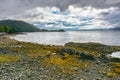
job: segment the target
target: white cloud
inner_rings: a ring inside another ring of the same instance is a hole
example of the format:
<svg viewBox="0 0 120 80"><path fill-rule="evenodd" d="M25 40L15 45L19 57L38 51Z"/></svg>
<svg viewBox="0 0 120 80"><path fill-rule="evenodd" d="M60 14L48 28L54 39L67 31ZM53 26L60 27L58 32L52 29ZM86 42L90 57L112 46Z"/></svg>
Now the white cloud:
<svg viewBox="0 0 120 80"><path fill-rule="evenodd" d="M19 15L13 18L26 21L33 23L38 26L42 28L54 29L63 28L67 29L71 28L76 29L97 29L110 28L114 26L115 28L115 24L111 25L109 20L106 20L113 16L115 10L116 12L116 14L120 14L120 12L117 11L118 8L114 7L103 9L99 9L95 8L88 6L90 7L76 7L71 5L66 11L62 12L61 12L59 8L53 7L45 7L47 8L38 7L34 9L27 11L21 15ZM108 13L108 15L104 15L106 14Z"/></svg>

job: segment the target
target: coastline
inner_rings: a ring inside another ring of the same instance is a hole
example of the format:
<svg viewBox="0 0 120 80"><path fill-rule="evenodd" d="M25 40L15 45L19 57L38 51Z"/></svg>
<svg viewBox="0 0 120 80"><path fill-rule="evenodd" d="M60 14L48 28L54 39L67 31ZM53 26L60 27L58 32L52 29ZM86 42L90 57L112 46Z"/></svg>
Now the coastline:
<svg viewBox="0 0 120 80"><path fill-rule="evenodd" d="M0 61L0 71L2 71L2 75L0 72L1 78L2 80L7 79L27 79L25 80L36 79L52 79L56 80L61 79L67 80L65 79L81 79L90 80L95 79L108 80L110 79L117 80L120 76L118 71L119 67L118 67L120 63L118 62L110 61L113 60L109 57L106 57L106 54L107 55L114 51L120 51L120 47L108 46L102 44L96 43L68 43L64 46L46 45L37 44L28 42L22 42L12 39L9 38L10 35L3 35L5 36L0 36L0 53L3 58L0 57L0 60L4 62L1 63ZM113 69L117 69L117 71L113 71ZM89 76L92 75L92 77Z"/></svg>

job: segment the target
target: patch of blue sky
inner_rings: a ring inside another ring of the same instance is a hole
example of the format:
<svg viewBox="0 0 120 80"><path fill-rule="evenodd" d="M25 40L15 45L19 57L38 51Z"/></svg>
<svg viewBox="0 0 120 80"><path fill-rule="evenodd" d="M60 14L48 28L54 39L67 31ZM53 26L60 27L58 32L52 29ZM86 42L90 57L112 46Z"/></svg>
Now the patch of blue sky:
<svg viewBox="0 0 120 80"><path fill-rule="evenodd" d="M86 26L90 24L84 23L82 23L78 26Z"/></svg>
<svg viewBox="0 0 120 80"><path fill-rule="evenodd" d="M61 13L57 10L53 11L52 10L52 14L57 14Z"/></svg>

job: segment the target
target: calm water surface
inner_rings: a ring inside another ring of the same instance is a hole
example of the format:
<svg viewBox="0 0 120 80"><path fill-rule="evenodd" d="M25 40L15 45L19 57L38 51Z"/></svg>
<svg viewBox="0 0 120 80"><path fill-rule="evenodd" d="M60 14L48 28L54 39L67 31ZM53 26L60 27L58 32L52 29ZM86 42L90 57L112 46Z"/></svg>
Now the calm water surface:
<svg viewBox="0 0 120 80"><path fill-rule="evenodd" d="M19 41L32 42L41 44L45 44L58 45L64 45L65 43L72 42L84 43L89 42L95 42L104 44L109 45L113 45L120 46L120 31L69 31L65 32L37 32L24 34L20 34L15 36L12 36L10 37Z"/></svg>

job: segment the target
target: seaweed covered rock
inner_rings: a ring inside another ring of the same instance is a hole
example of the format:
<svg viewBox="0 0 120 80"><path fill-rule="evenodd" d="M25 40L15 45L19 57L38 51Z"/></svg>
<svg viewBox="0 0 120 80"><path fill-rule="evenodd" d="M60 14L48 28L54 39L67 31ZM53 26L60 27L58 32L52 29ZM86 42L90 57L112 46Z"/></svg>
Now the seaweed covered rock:
<svg viewBox="0 0 120 80"><path fill-rule="evenodd" d="M71 48L62 48L60 51L61 55L65 55L65 53L68 53L70 55L75 55L80 56L81 59L86 60L95 60L95 57L92 55L81 52L75 50Z"/></svg>

